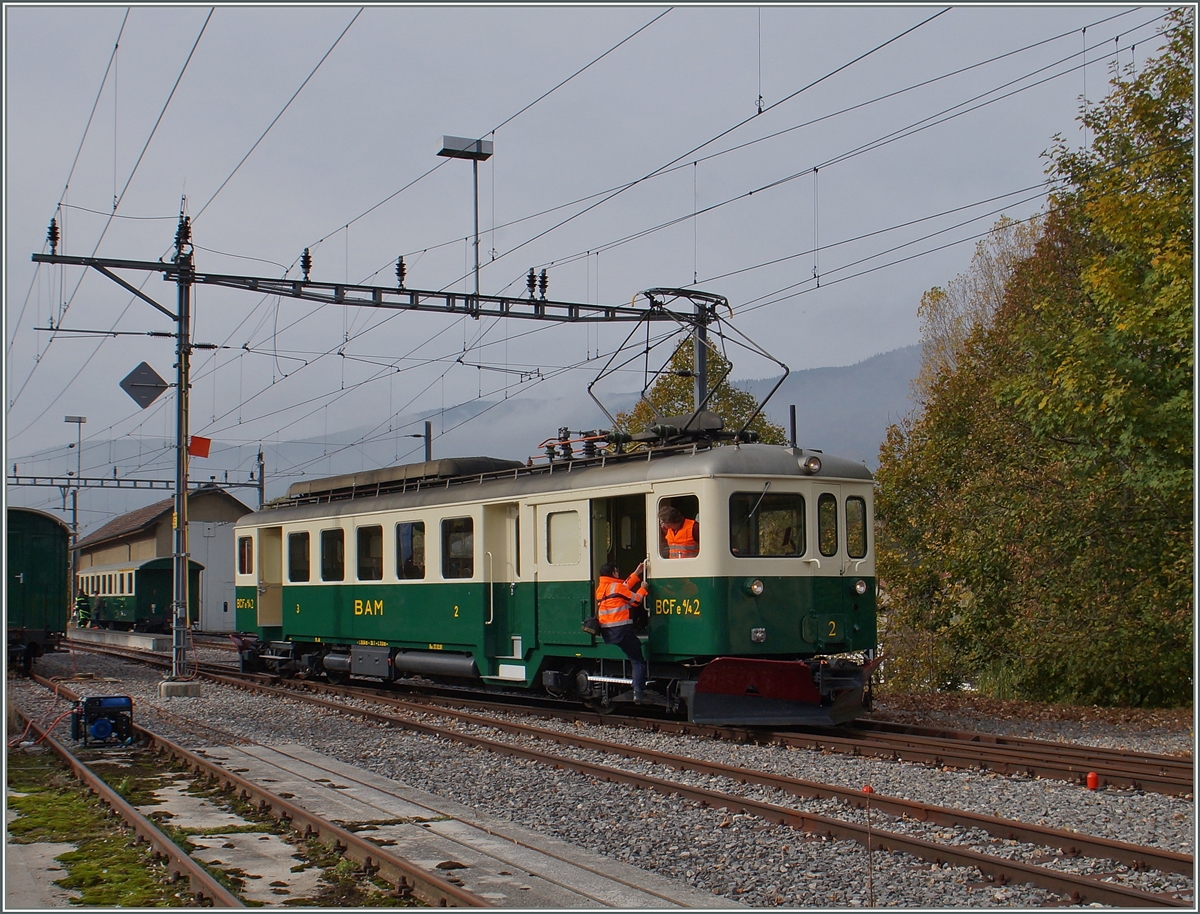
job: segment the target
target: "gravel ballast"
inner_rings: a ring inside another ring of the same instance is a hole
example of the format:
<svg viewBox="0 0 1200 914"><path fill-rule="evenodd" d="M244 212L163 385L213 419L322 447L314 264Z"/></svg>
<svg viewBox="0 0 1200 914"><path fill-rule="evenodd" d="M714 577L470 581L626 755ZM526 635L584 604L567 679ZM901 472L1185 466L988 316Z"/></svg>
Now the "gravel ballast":
<svg viewBox="0 0 1200 914"><path fill-rule="evenodd" d="M127 694L134 698L135 721L189 746L203 745L219 738L209 727L269 745L293 742L541 832L713 893L713 908L729 902L760 906L1036 906L1056 901L1054 894L1033 886L991 884L974 868L937 866L903 854L867 850L856 843L815 838L791 828L539 764L517 760L278 699L203 681L200 698L160 700L161 672L106 658L55 654L39 659L39 674L70 677L76 666L110 679L71 686L88 694ZM984 772L943 770L912 764L555 721L537 721L538 725L746 768L855 788L870 784L877 793L1192 854L1195 810L1193 800L1125 790L1090 791L1061 782L1000 776ZM1191 879L1170 874L1138 873L1111 862L1068 858L1053 850L1030 848L966 831L895 819L874 811L871 827L956 844L1072 872L1098 872L1145 891L1192 891ZM807 800L706 776L651 769L648 764L589 750L554 750L592 762L730 792L821 815L865 823L866 813L836 802ZM51 712L46 690L20 680L8 680L9 698L36 715ZM1015 722L1022 735L1068 740L1079 721L1049 720ZM1160 726L1156 746L1138 745L1140 751L1190 752L1191 733ZM1105 729L1092 721L1085 741L1129 740L1130 727ZM929 722L964 729L984 729L979 721L941 719ZM513 741L489 728L463 726L464 730L499 741Z"/></svg>

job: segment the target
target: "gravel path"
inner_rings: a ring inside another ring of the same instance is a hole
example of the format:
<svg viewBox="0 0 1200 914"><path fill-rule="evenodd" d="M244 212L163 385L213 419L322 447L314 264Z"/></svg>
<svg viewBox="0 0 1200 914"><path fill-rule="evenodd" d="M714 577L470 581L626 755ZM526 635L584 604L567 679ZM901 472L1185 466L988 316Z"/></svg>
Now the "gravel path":
<svg viewBox="0 0 1200 914"><path fill-rule="evenodd" d="M454 743L325 713L291 702L204 683L200 699L159 700L161 673L109 659L51 654L38 662L41 674L71 676L75 665L114 679L75 689L91 694L127 694L135 698L135 721L192 746L212 740L212 726L267 744L297 741L332 756L710 892L715 908L730 900L756 906L1036 906L1056 901L1049 892L1030 886L991 885L975 869L933 866L906 855L877 852L870 858L860 845L817 838L752 817L696 806L691 802L470 749ZM799 750L715 742L701 738L547 721L538 725L852 788L870 784L879 793L1192 853L1195 822L1192 800L1117 790L1090 792L1062 782L1017 778ZM831 801L809 801L702 776L648 772L822 814L863 822L865 813ZM1135 874L1106 862L1070 860L1043 850L1040 865L1114 874L1114 878L1150 891L1191 891L1191 879L1165 874ZM955 843L987 843L990 852L1029 859L1021 845L963 831L892 819L874 812L872 826ZM1009 721L1025 735L1046 739L1069 739L1079 720ZM10 679L8 696L23 706L48 708L42 688ZM1150 751L1189 751L1191 734L1165 725ZM1089 723L1088 741L1111 746L1129 738L1129 729ZM647 771L645 763L572 749L570 755L614 767ZM941 711L960 715L956 723L938 719L944 725L977 730L971 711ZM494 739L509 739L489 729L468 728ZM184 729L181 717L198 725Z"/></svg>

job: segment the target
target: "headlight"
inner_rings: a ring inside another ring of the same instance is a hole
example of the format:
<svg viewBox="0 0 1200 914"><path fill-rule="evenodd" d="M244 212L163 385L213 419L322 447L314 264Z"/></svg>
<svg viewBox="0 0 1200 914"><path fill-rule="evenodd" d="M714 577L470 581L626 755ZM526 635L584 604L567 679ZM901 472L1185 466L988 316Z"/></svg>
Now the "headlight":
<svg viewBox="0 0 1200 914"><path fill-rule="evenodd" d="M765 589L762 580L756 579L747 584L747 591L754 596L761 596Z"/></svg>
<svg viewBox="0 0 1200 914"><path fill-rule="evenodd" d="M819 472L822 466L820 458L814 455L805 459L802 464L803 469L810 474L815 474Z"/></svg>
<svg viewBox="0 0 1200 914"><path fill-rule="evenodd" d="M868 589L867 581L860 579L855 583L854 588L855 593L861 596L866 594Z"/></svg>

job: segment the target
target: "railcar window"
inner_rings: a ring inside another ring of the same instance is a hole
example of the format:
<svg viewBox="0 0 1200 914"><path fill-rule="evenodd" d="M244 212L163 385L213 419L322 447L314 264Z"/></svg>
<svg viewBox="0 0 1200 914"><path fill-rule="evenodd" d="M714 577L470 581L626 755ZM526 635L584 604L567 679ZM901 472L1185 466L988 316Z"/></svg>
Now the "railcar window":
<svg viewBox="0 0 1200 914"><path fill-rule="evenodd" d="M580 556L580 526L578 511L565 511L548 514L547 519L547 561L552 564L565 565L578 563Z"/></svg>
<svg viewBox="0 0 1200 914"><path fill-rule="evenodd" d="M818 544L821 555L829 557L836 555L838 548L838 524L836 496L830 493L822 493L818 499Z"/></svg>
<svg viewBox="0 0 1200 914"><path fill-rule="evenodd" d="M357 576L359 580L382 580L383 574L383 537L382 526L378 525L357 528L357 563L358 571Z"/></svg>
<svg viewBox="0 0 1200 914"><path fill-rule="evenodd" d="M806 550L805 500L799 493L766 494L759 492L735 492L730 498L730 550L733 555L741 557L771 557L803 555Z"/></svg>
<svg viewBox="0 0 1200 914"><path fill-rule="evenodd" d="M306 532L289 533L288 542L288 576L290 582L309 582L311 573L310 564L310 534Z"/></svg>
<svg viewBox="0 0 1200 914"><path fill-rule="evenodd" d="M396 524L397 562L397 574L400 579L425 579L425 522L406 522Z"/></svg>
<svg viewBox="0 0 1200 914"><path fill-rule="evenodd" d="M462 518L446 519L442 521L442 556L443 578L450 579L472 578L474 573L473 532L473 518Z"/></svg>
<svg viewBox="0 0 1200 914"><path fill-rule="evenodd" d="M323 581L344 581L345 564L344 545L344 531L340 529L322 530L320 539L321 557L321 577Z"/></svg>
<svg viewBox="0 0 1200 914"><path fill-rule="evenodd" d="M657 516L659 535L660 556L664 558L689 558L697 556L700 550L700 540L699 525L695 522L698 515L698 497L693 494L660 499L658 503Z"/></svg>
<svg viewBox="0 0 1200 914"><path fill-rule="evenodd" d="M849 557L857 559L865 557L867 553L866 504L863 498L855 496L847 497L845 506L846 514L846 524L847 552Z"/></svg>
<svg viewBox="0 0 1200 914"><path fill-rule="evenodd" d="M253 558L253 537L238 537L238 573L244 575L254 573Z"/></svg>

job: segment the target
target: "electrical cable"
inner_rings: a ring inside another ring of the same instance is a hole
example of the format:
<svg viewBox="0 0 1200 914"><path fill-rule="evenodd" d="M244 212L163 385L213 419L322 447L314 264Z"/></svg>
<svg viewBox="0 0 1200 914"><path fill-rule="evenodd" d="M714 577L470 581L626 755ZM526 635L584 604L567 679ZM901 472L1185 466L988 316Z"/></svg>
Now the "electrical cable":
<svg viewBox="0 0 1200 914"><path fill-rule="evenodd" d="M109 75L113 67L121 38L131 10L127 8L124 16L99 88L74 157L56 208L62 207L87 137L101 97ZM29 297L28 292L14 327L19 325L24 316ZM6 350L6 354L10 355L15 341L16 328ZM38 272L35 268L35 275L31 283L31 291Z"/></svg>
<svg viewBox="0 0 1200 914"><path fill-rule="evenodd" d="M114 202L113 210L114 214L133 180L147 150L186 71L213 14L215 8L210 8L192 47L143 147L118 198ZM34 367L8 405L9 411L15 405L42 363L42 358L54 342L56 333L52 332ZM60 323L68 312L87 274L86 269L81 275L70 297L64 305L59 317ZM95 256L112 222L111 216L106 222L89 256ZM38 421L57 401L68 388L64 387L51 403L31 423L15 435L20 435ZM97 351L103 343L97 344ZM78 377L78 372L72 380Z"/></svg>

